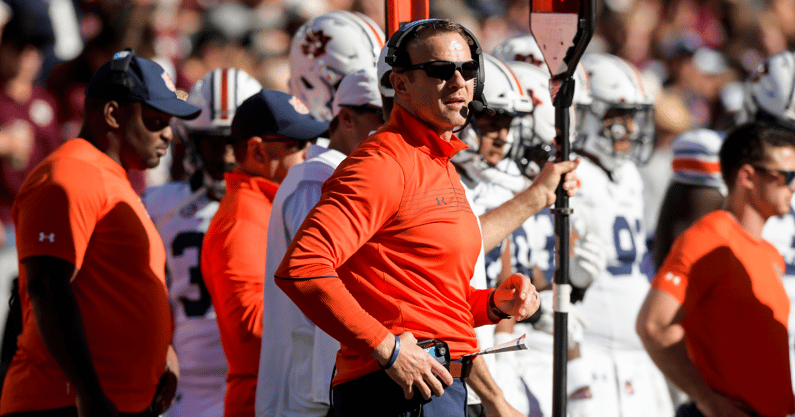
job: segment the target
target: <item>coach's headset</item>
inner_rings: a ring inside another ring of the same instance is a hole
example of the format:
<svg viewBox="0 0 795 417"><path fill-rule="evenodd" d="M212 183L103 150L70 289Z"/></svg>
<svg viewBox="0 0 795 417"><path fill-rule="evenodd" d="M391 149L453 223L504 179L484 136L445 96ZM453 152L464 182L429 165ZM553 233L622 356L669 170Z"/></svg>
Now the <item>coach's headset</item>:
<svg viewBox="0 0 795 417"><path fill-rule="evenodd" d="M473 99L468 105L469 110L465 122L458 131L461 131L469 122L474 113L479 113L486 111L492 114L495 112L490 109L483 93L485 78L485 67L482 49L477 39L471 31L462 26L461 27L466 35L472 58L478 63L478 70L474 80ZM422 24L437 21L445 21L441 19L423 19L404 24L391 36L387 44L387 53L385 57L385 62L393 67L404 67L409 66L410 59L405 48L406 44L411 38L411 34Z"/></svg>
<svg viewBox="0 0 795 417"><path fill-rule="evenodd" d="M133 48L129 47L115 54L110 64L110 68L112 75L110 80L113 87L117 89L117 93L125 96L131 92L136 85L135 81L127 72L131 62L135 54ZM127 55L123 53L127 51Z"/></svg>

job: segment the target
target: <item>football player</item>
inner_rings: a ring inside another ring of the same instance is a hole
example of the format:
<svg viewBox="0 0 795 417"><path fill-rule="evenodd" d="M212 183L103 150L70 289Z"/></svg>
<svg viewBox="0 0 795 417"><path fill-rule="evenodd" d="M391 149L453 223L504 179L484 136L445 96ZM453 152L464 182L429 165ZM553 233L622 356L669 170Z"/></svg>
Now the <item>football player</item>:
<svg viewBox="0 0 795 417"><path fill-rule="evenodd" d="M224 174L234 167L234 154L229 140L232 120L238 105L262 89L260 83L244 71L233 68L222 68L210 72L193 86L187 101L203 109L200 116L193 120L183 122L175 128L186 136L190 159L196 169L188 180L171 182L146 190L143 201L166 247L169 291L174 316L174 334L173 343L179 359L181 375L174 404L168 412L169 416L222 416L226 385L227 363L222 347L214 309L200 271L200 257L202 241L210 221L217 210L225 189Z"/></svg>
<svg viewBox="0 0 795 417"><path fill-rule="evenodd" d="M290 73L289 84L290 92L301 100L309 109L312 116L317 120L328 121L332 120L332 103L339 84L344 76L357 70L375 66L385 40L383 30L368 17L359 13L343 11L334 11L316 17L303 24L296 32L292 39L289 55Z"/></svg>
<svg viewBox="0 0 795 417"><path fill-rule="evenodd" d="M615 56L604 54L586 54L582 59L591 86L592 104L578 108L581 124L572 148L583 160L577 171L582 187L579 193L570 200L574 212L573 224L582 223L586 233L594 233L606 244L607 268L589 287L579 307L582 314L588 321L581 346L581 353L593 375L590 385L597 415L612 416L634 416L639 415L668 416L673 414L673 406L663 377L646 353L635 331L634 321L649 287L649 280L640 270L640 263L646 251L643 215L642 183L637 166L647 159L653 148L653 104L636 69L630 64Z"/></svg>

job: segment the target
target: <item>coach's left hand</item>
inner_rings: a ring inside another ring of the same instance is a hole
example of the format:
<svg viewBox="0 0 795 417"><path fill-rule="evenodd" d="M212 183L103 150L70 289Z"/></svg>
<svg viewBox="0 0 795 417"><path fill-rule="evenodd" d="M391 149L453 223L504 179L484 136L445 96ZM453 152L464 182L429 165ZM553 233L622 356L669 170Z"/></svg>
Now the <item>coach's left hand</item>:
<svg viewBox="0 0 795 417"><path fill-rule="evenodd" d="M507 279L495 290L494 299L495 306L501 311L512 316L518 321L528 318L539 308L540 302L539 294L529 278L521 273L515 273Z"/></svg>
<svg viewBox="0 0 795 417"><path fill-rule="evenodd" d="M177 385L180 377L178 360L174 348L170 345L168 349L166 360L166 369L159 382L151 408L156 414L163 414L173 403L175 397Z"/></svg>

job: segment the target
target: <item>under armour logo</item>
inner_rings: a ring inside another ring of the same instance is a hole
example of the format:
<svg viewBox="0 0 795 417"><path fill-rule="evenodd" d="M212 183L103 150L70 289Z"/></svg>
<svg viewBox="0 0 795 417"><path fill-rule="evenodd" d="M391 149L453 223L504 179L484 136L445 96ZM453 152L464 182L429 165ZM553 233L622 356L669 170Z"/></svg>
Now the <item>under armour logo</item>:
<svg viewBox="0 0 795 417"><path fill-rule="evenodd" d="M670 281L675 285L679 285L681 281L681 278L678 276L670 272L668 272L665 277L666 280Z"/></svg>
<svg viewBox="0 0 795 417"><path fill-rule="evenodd" d="M446 203L444 197L441 197L441 199L438 197L436 197L437 205L439 206L443 204L446 205Z"/></svg>
<svg viewBox="0 0 795 417"><path fill-rule="evenodd" d="M40 232L39 237L39 241L42 242L46 239L49 240L50 243L54 243L54 233L46 234L44 232Z"/></svg>

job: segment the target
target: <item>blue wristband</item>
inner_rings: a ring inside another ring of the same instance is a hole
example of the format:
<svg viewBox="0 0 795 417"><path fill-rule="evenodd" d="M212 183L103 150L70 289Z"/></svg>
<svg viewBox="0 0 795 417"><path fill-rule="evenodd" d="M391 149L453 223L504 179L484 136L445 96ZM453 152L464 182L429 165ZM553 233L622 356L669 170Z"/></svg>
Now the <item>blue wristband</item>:
<svg viewBox="0 0 795 417"><path fill-rule="evenodd" d="M391 356L388 361L385 365L384 365L380 367L385 370L390 368L393 366L397 359L399 354L400 348L400 341L399 337L395 334L395 343L393 351Z"/></svg>

